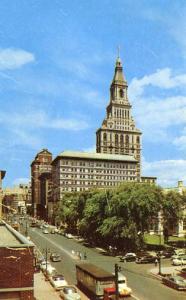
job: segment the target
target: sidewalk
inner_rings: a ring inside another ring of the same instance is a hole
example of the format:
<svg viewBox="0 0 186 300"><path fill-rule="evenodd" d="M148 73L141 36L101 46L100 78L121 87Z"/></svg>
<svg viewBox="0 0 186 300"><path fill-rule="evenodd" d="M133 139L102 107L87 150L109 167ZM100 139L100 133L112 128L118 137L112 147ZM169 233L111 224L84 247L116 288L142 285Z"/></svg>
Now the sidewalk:
<svg viewBox="0 0 186 300"><path fill-rule="evenodd" d="M36 299L37 300L49 300L47 299L53 300L57 300L61 299L59 295L59 292L55 291L55 290L51 285L49 281L46 281L44 276L42 272L38 273L35 273L34 276L34 295Z"/></svg>
<svg viewBox="0 0 186 300"><path fill-rule="evenodd" d="M172 266L168 267L161 267L161 273L164 274L172 274L176 275L180 273L179 272L182 268L182 266ZM158 266L150 270L149 271L152 275L159 279L163 278L161 277L163 276L159 275L159 268Z"/></svg>
<svg viewBox="0 0 186 300"><path fill-rule="evenodd" d="M41 271L40 273L35 273L34 276L34 295L36 299L37 300L57 300L61 299L60 294L59 296L59 291L55 291L55 290L50 283L50 282L45 280L45 276L44 275ZM89 300L89 298L84 294L76 287L77 290L80 295L82 300Z"/></svg>

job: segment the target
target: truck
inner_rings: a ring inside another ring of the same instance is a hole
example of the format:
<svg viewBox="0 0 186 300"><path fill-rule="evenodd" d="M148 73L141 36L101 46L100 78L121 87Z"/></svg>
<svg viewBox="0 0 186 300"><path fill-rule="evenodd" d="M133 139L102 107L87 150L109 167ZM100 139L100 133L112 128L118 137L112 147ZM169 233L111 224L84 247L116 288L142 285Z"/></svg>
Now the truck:
<svg viewBox="0 0 186 300"><path fill-rule="evenodd" d="M104 294L104 289L107 288L113 288L115 285L115 275L109 272L102 269L101 268L89 263L83 263L79 264L76 264L76 272L77 286L88 295L93 299L98 299L103 298Z"/></svg>

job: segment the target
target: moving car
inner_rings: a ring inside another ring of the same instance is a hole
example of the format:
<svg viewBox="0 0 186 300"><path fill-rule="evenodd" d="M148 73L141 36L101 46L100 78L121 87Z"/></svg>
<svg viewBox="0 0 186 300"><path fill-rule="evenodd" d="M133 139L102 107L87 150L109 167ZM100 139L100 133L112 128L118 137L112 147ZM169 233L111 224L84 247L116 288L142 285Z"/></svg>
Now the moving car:
<svg viewBox="0 0 186 300"><path fill-rule="evenodd" d="M50 256L50 260L54 262L60 262L61 260L61 256L57 253L52 253Z"/></svg>
<svg viewBox="0 0 186 300"><path fill-rule="evenodd" d="M118 273L118 287L119 295L123 297L124 296L130 296L132 292L131 288L127 286L127 282L126 278L122 273Z"/></svg>
<svg viewBox="0 0 186 300"><path fill-rule="evenodd" d="M64 286L66 287L62 287L60 291L60 295L62 299L67 300L80 300L81 298L81 297L78 293L76 288L73 286Z"/></svg>
<svg viewBox="0 0 186 300"><path fill-rule="evenodd" d="M46 229L44 229L43 232L45 234L49 234L49 231Z"/></svg>
<svg viewBox="0 0 186 300"><path fill-rule="evenodd" d="M120 261L123 262L127 261L126 262L136 261L136 254L134 253L126 253L125 255L120 257Z"/></svg>
<svg viewBox="0 0 186 300"><path fill-rule="evenodd" d="M157 259L157 257L152 255L148 255L148 256L137 257L136 262L137 263L154 263Z"/></svg>
<svg viewBox="0 0 186 300"><path fill-rule="evenodd" d="M180 276L174 275L169 275L167 276L162 278L162 282L167 285L175 289L180 290L186 290L186 280Z"/></svg>
<svg viewBox="0 0 186 300"><path fill-rule="evenodd" d="M63 275L61 274L57 274L59 275L53 275L49 277L49 280L53 286L56 290L59 290L65 286L69 285L68 284L65 279Z"/></svg>

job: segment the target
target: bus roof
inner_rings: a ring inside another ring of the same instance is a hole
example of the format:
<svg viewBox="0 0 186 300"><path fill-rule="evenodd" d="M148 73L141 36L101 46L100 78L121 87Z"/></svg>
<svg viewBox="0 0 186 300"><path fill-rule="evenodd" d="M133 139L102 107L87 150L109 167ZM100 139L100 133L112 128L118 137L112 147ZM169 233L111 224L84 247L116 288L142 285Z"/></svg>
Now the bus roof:
<svg viewBox="0 0 186 300"><path fill-rule="evenodd" d="M77 264L76 267L77 268L82 270L90 275L95 278L98 279L102 280L107 279L112 279L112 280L116 277L113 274L98 267L92 264L88 263L80 263L82 264Z"/></svg>

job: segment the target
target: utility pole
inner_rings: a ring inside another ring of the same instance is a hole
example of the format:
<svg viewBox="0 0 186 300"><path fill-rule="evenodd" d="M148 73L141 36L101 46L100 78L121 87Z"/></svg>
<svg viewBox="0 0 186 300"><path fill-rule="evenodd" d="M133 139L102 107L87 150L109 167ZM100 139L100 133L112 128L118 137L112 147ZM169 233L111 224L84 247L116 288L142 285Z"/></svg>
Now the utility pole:
<svg viewBox="0 0 186 300"><path fill-rule="evenodd" d="M118 264L115 264L115 286L116 294L115 299L118 300L119 300L119 296L118 283L118 271L119 267L118 269Z"/></svg>

